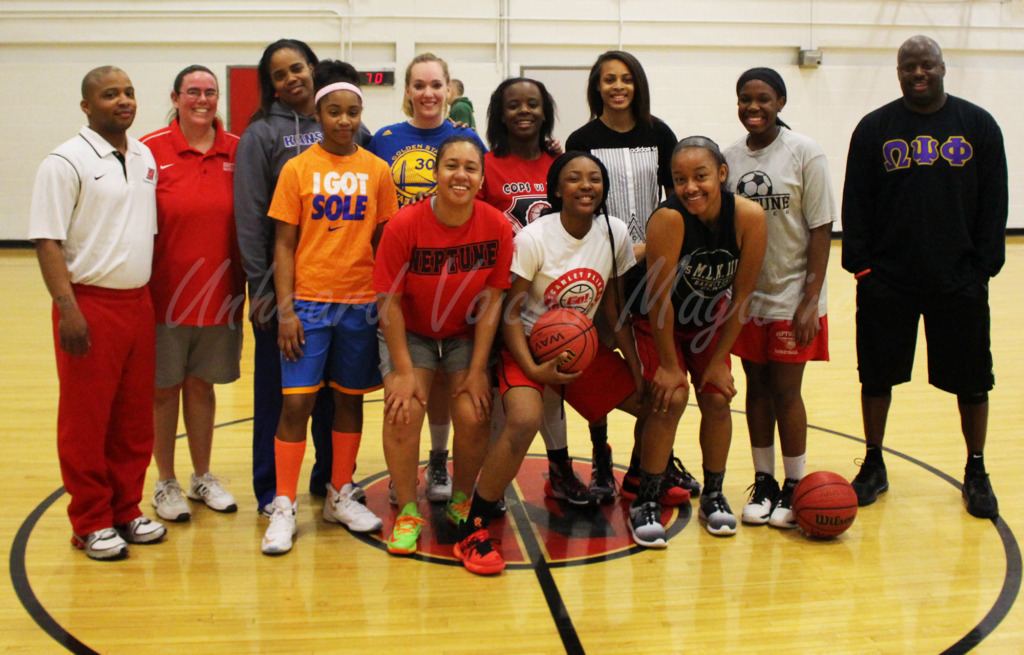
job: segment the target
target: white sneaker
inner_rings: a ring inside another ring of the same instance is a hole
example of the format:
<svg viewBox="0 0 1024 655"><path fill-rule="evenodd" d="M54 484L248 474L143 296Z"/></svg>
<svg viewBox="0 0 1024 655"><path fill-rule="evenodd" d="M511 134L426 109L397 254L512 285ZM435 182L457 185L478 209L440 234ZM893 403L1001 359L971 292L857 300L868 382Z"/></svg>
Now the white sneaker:
<svg viewBox="0 0 1024 655"><path fill-rule="evenodd" d="M756 473L754 484L749 487L750 494L747 503L742 510L742 521L747 524L762 525L769 522L773 506L779 495L779 486L774 477L766 473Z"/></svg>
<svg viewBox="0 0 1024 655"><path fill-rule="evenodd" d="M452 491L452 480L447 469L448 450L437 451L431 450L425 473L427 487L426 494L429 502L446 502L450 499Z"/></svg>
<svg viewBox="0 0 1024 655"><path fill-rule="evenodd" d="M82 538L73 534L72 543L77 549L84 550L89 558L96 560L111 560L122 559L128 555L128 550L126 542L113 528L107 528L90 533Z"/></svg>
<svg viewBox="0 0 1024 655"><path fill-rule="evenodd" d="M166 529L163 525L144 516L141 516L127 524L116 526L115 529L126 542L134 544L149 544L157 542L163 538L166 533Z"/></svg>
<svg viewBox="0 0 1024 655"><path fill-rule="evenodd" d="M270 524L262 541L262 553L270 555L275 555L287 553L291 550L293 537L297 534L296 519L296 511L297 503L292 503L287 496L276 496L271 506L273 512L270 519Z"/></svg>
<svg viewBox="0 0 1024 655"><path fill-rule="evenodd" d="M353 485L349 483L342 487L341 491L336 491L329 483L327 487L328 492L323 511L324 520L331 523L340 523L346 525L352 532L373 532L382 528L383 522L370 510L352 497Z"/></svg>
<svg viewBox="0 0 1024 655"><path fill-rule="evenodd" d="M795 515L792 509L792 500L795 489L799 482L799 480L787 478L784 482L783 486L772 508L769 523L775 527L785 529L793 529L797 527Z"/></svg>
<svg viewBox="0 0 1024 655"><path fill-rule="evenodd" d="M234 513L237 509L236 498L222 487L218 479L210 471L198 478L192 473L189 490L187 494L190 499L204 502L209 508L221 513Z"/></svg>
<svg viewBox="0 0 1024 655"><path fill-rule="evenodd" d="M157 515L162 519L173 522L182 522L190 519L190 509L182 494L182 489L175 478L170 479L156 482L152 501L152 505L156 510Z"/></svg>

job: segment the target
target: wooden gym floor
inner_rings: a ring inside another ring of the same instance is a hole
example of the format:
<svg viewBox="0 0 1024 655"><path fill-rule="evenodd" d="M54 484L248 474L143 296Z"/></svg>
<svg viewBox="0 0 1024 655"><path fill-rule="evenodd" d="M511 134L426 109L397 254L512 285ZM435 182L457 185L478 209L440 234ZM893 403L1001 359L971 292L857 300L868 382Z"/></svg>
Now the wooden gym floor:
<svg viewBox="0 0 1024 655"><path fill-rule="evenodd" d="M251 341L248 332L241 381L220 389L213 467L239 499L239 513L223 516L195 506L191 523L171 524L164 544L132 548L130 560L117 563L94 563L71 547L55 444L57 390L48 298L31 250L0 252L2 361L0 431L3 441L0 552L10 563L10 577L0 587L0 653L383 653L965 653L1024 653L1024 608L1017 599L1021 578L1019 540L1024 533L1024 464L1020 442L1024 416L1024 315L1019 300L1024 281L1024 239L1011 239L1006 268L991 284L996 387L993 392L987 463L1003 512L997 521L973 519L964 511L959 493L965 455L954 398L928 386L922 339L912 383L896 388L887 441L891 490L859 514L850 531L834 541L812 541L798 533L743 525L734 538L712 538L687 511L667 516L674 536L665 552L631 549L622 504L587 517L542 500L543 457L529 460L509 494L510 514L498 527L511 568L496 578L475 577L450 561L450 532L436 516L420 544L429 552L416 559L389 557L374 537L361 539L320 519L321 501L300 492L299 535L290 555L264 558L258 548L267 520L258 518L251 490ZM863 451L854 343L853 279L840 268L837 242L829 265L831 363L809 365L803 386L810 424L808 470L832 470L852 479ZM357 478L365 480L371 506L392 522L380 435L380 402L370 402ZM724 488L735 512L740 512L753 476L743 410L743 376L739 370L733 447ZM689 408L678 431L676 453L699 478L698 410ZM614 412L610 432L617 461L624 464L631 445L631 422ZM585 423L570 413L570 452L583 460L591 454ZM191 471L184 439L177 450L179 479ZM143 509L149 515L154 472L151 467ZM585 480L590 465L576 461ZM540 438L531 452L543 454Z"/></svg>

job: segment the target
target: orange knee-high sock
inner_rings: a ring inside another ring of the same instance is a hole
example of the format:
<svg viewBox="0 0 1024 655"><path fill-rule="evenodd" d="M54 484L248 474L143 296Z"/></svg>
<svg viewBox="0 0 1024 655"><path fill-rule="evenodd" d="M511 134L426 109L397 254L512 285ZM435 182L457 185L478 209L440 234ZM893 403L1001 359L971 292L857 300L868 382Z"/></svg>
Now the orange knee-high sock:
<svg viewBox="0 0 1024 655"><path fill-rule="evenodd" d="M347 433L332 431L333 458L332 463L332 485L336 491L340 491L343 486L352 482L353 473L361 440L361 433Z"/></svg>
<svg viewBox="0 0 1024 655"><path fill-rule="evenodd" d="M275 437L276 490L277 496L287 496L294 504L296 497L299 477L306 447L306 441L296 442L285 442Z"/></svg>

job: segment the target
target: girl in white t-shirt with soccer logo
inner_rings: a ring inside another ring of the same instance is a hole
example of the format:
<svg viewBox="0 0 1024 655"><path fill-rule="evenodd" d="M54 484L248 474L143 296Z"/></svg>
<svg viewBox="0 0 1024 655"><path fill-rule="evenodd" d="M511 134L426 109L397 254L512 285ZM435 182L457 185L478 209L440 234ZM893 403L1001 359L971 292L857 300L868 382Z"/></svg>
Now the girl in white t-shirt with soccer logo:
<svg viewBox="0 0 1024 655"><path fill-rule="evenodd" d="M809 138L791 131L777 116L786 104L786 86L780 75L771 68L756 68L746 71L737 81L738 115L748 134L724 150L729 170L727 186L737 194L758 202L765 211L768 229L767 251L751 304L753 319L746 323L731 352L741 358L747 381L746 413L755 469L755 481L741 519L747 524L769 524L781 528L797 527L791 506L793 491L805 472L807 420L800 388L806 361L828 361L825 275L829 254L832 224L837 215L825 153ZM781 490L775 478L773 434L778 423L785 473Z"/></svg>

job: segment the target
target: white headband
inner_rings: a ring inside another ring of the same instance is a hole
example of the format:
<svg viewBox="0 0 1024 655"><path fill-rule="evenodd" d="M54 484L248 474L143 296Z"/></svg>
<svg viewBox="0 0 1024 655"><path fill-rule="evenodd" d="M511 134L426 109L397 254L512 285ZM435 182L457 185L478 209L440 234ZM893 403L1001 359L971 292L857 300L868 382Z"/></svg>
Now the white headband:
<svg viewBox="0 0 1024 655"><path fill-rule="evenodd" d="M331 84L321 89L316 95L314 104L318 104L323 97L334 91L345 90L353 92L361 99L363 98L361 91L357 86L346 82L340 82Z"/></svg>

